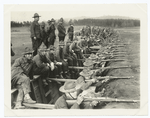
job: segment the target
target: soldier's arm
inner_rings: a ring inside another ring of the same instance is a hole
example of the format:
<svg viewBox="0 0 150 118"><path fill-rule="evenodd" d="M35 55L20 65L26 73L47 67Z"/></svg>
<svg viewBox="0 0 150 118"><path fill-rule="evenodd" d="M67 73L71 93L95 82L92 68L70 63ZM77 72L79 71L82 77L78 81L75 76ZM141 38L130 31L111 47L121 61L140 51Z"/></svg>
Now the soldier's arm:
<svg viewBox="0 0 150 118"><path fill-rule="evenodd" d="M77 103L76 101L70 109L80 109L79 105Z"/></svg>
<svg viewBox="0 0 150 118"><path fill-rule="evenodd" d="M21 66L21 58L18 58L18 60L17 58L12 66L13 69L13 67L17 67Z"/></svg>
<svg viewBox="0 0 150 118"><path fill-rule="evenodd" d="M69 109L67 104L66 101L62 95L60 98L59 97L55 103L55 109Z"/></svg>
<svg viewBox="0 0 150 118"><path fill-rule="evenodd" d="M83 87L82 85L81 90L85 90L89 88L93 83L94 82L90 81L88 82L83 84Z"/></svg>
<svg viewBox="0 0 150 118"><path fill-rule="evenodd" d="M34 33L35 24L33 22L31 25L31 37L35 37L35 31Z"/></svg>
<svg viewBox="0 0 150 118"><path fill-rule="evenodd" d="M46 64L42 62L38 56L38 55L33 58L33 62L37 65L38 68L42 68L46 66Z"/></svg>

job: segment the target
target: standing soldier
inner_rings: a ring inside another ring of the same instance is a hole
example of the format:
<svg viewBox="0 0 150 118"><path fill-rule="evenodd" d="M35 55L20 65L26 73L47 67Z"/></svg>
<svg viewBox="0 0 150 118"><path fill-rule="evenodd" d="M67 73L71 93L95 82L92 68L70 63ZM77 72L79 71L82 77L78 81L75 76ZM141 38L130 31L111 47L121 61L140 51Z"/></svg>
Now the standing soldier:
<svg viewBox="0 0 150 118"><path fill-rule="evenodd" d="M48 49L48 39L47 41L48 37L47 34L45 30L45 23L43 21L41 24L41 37L42 41Z"/></svg>
<svg viewBox="0 0 150 118"><path fill-rule="evenodd" d="M53 45L54 45L55 39L56 39L55 30L55 24L54 26L55 20L52 18L50 22L50 26L48 30L48 36L49 34L48 42L48 46Z"/></svg>
<svg viewBox="0 0 150 118"><path fill-rule="evenodd" d="M59 21L59 23L57 27L58 31L59 31L58 35L59 39L59 43L60 42L64 41L66 34L66 30L63 24L63 19L62 17Z"/></svg>
<svg viewBox="0 0 150 118"><path fill-rule="evenodd" d="M71 41L73 41L74 31L73 23L71 21L70 23L70 27L69 27L67 32L69 35L70 42Z"/></svg>
<svg viewBox="0 0 150 118"><path fill-rule="evenodd" d="M31 27L30 31L31 33L32 45L34 51L33 54L34 57L37 53L37 51L42 42L41 41L40 28L39 22L38 24L39 18L40 17L36 12L33 17L34 19L34 21L32 23L30 29Z"/></svg>

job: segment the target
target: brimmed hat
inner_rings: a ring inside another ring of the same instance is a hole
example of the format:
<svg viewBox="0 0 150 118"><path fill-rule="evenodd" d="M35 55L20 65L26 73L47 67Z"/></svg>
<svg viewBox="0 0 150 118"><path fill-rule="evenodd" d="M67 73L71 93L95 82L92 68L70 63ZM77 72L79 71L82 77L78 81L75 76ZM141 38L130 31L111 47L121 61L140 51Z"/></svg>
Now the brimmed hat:
<svg viewBox="0 0 150 118"><path fill-rule="evenodd" d="M40 17L42 16L37 15L39 14L37 13L36 12L32 18Z"/></svg>
<svg viewBox="0 0 150 118"><path fill-rule="evenodd" d="M47 23L50 23L52 21L48 20Z"/></svg>
<svg viewBox="0 0 150 118"><path fill-rule="evenodd" d="M79 74L82 76L87 77L91 76L93 73L94 72L87 68L84 68Z"/></svg>
<svg viewBox="0 0 150 118"><path fill-rule="evenodd" d="M69 21L69 24L72 25L74 23L71 21Z"/></svg>
<svg viewBox="0 0 150 118"><path fill-rule="evenodd" d="M82 86L85 82L83 78L82 80L83 77L79 78L78 78L76 82L74 81L66 81L64 85L59 88L59 92L60 91L64 93L68 93L77 91L76 88L76 86L81 86L78 88L82 87Z"/></svg>
<svg viewBox="0 0 150 118"><path fill-rule="evenodd" d="M59 22L63 22L64 21L63 18L60 18Z"/></svg>
<svg viewBox="0 0 150 118"><path fill-rule="evenodd" d="M56 21L52 18L50 22L54 22Z"/></svg>
<svg viewBox="0 0 150 118"><path fill-rule="evenodd" d="M45 26L45 22L43 22L42 21L41 26Z"/></svg>
<svg viewBox="0 0 150 118"><path fill-rule="evenodd" d="M90 59L86 59L84 63L82 64L85 66L91 66L95 63Z"/></svg>
<svg viewBox="0 0 150 118"><path fill-rule="evenodd" d="M33 50L29 49L31 48L26 47L24 52L23 55L28 54L32 54L33 52Z"/></svg>
<svg viewBox="0 0 150 118"><path fill-rule="evenodd" d="M92 53L89 58L90 59L95 60L99 57L93 53Z"/></svg>

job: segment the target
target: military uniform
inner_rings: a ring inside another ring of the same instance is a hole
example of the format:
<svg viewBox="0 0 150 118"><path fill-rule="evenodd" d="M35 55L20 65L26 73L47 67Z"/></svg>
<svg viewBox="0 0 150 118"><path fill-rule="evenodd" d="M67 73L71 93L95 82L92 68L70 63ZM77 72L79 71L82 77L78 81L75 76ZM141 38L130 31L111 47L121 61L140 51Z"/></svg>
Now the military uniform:
<svg viewBox="0 0 150 118"><path fill-rule="evenodd" d="M68 74L69 73L68 70L68 62L66 61L64 61L64 52L63 48L59 47L58 51L57 49L56 52L56 61L58 62L62 62L61 68L62 66L62 72L60 73L62 73L64 78L68 78L69 79L70 78Z"/></svg>
<svg viewBox="0 0 150 118"><path fill-rule="evenodd" d="M42 41L48 49L48 39L47 41L48 37L47 32L45 30L45 24L46 23L42 22L41 27L41 37Z"/></svg>
<svg viewBox="0 0 150 118"><path fill-rule="evenodd" d="M40 74L42 78L44 86L45 85L47 85L46 79L49 77L49 72L50 68L47 66L47 62L49 64L50 63L48 59L46 58L47 57L42 55L41 57L40 53L38 54L35 56L34 55L33 61L34 63L33 72L35 75L39 75Z"/></svg>
<svg viewBox="0 0 150 118"><path fill-rule="evenodd" d="M69 106L66 101L67 100L69 100L66 96L65 94L63 95L56 101L55 106L54 108L57 109L93 109L93 106L90 105L90 102L88 102L88 104L84 102L82 103L80 104L82 105L78 105L76 101L72 106ZM88 89L90 85L91 86L92 85L92 81L90 81L86 83L85 82L83 77L81 75L77 80L77 82L75 83L80 84L82 83L82 87L78 90L78 93L80 93L84 90Z"/></svg>
<svg viewBox="0 0 150 118"><path fill-rule="evenodd" d="M69 39L72 41L73 41L74 29L73 25L72 27L71 25L68 29L68 31L67 31L69 35Z"/></svg>
<svg viewBox="0 0 150 118"><path fill-rule="evenodd" d="M75 54L71 52L70 51L69 49L70 43L67 43L64 48L64 56L67 60L69 66L77 66L77 58L76 54ZM69 69L71 76L71 78L76 78L76 70L74 69Z"/></svg>
<svg viewBox="0 0 150 118"><path fill-rule="evenodd" d="M84 58L83 53L82 55L81 49L77 44L77 42L73 42L70 46L69 49L71 53L72 51L73 50L75 54L76 54L78 59L82 59ZM82 61L79 60L78 63L80 66L84 66L83 65Z"/></svg>
<svg viewBox="0 0 150 118"><path fill-rule="evenodd" d="M31 25L31 33L32 45L34 52L35 50L35 55L37 53L37 49L38 49L42 42L41 39L40 26L38 22L34 21L33 21ZM33 38L36 37L36 40Z"/></svg>
<svg viewBox="0 0 150 118"><path fill-rule="evenodd" d="M23 56L19 58L15 60L15 61L11 68L11 88L14 89L12 88L17 88L18 90L18 94L16 102L16 104L15 108L19 108L23 107L21 105L22 101L26 100L25 99L24 95L25 96L27 95L31 92L30 83L30 79L34 78L33 77L33 63L32 59L30 60L29 60L24 56ZM29 52L26 51L25 55L27 53L33 53L30 51L31 52L27 51ZM26 48L25 50L29 50L29 49Z"/></svg>
<svg viewBox="0 0 150 118"><path fill-rule="evenodd" d="M51 24L48 30L49 40L48 38L48 43L49 47L50 45L54 45L55 40L56 38L55 31L56 29L54 24ZM53 19L49 22L54 22L56 20Z"/></svg>
<svg viewBox="0 0 150 118"><path fill-rule="evenodd" d="M66 34L66 30L63 24L59 23L57 27L59 34L58 32L59 41L64 41ZM60 22L63 22L63 19L60 19Z"/></svg>

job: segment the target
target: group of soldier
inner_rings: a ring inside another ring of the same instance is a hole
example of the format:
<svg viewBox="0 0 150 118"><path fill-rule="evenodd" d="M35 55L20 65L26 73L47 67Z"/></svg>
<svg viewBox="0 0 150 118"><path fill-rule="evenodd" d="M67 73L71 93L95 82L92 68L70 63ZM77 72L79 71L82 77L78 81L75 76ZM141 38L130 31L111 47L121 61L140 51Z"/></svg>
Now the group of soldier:
<svg viewBox="0 0 150 118"><path fill-rule="evenodd" d="M33 75L41 75L42 80L44 88L51 82L52 89L55 94L50 97L54 99L49 103L55 104L55 108L58 109L81 108L92 108L98 104L94 101L85 105L80 105L83 101L83 94L82 96L83 91L87 89L93 84L99 88L103 84L109 80L102 81L97 83L96 84L97 80L94 76L98 76L95 73L92 77L93 73L89 68L94 65L93 61L86 60L85 62L77 59L83 59L87 58L83 54L91 54L89 47L97 44L98 38L95 36L99 36L100 34L95 33L97 30L94 32L95 27L90 35L91 29L88 25L84 33L82 30L81 34L82 36L80 40L77 37L77 35L74 36L74 28L71 22L67 32L63 24L63 18L60 19L57 27L58 31L59 43L59 49L55 50L54 43L56 38L55 29L56 31L55 24L55 20L51 18L51 21L48 21L49 27L45 31L45 24L43 21L40 26L38 22L40 17L36 12L33 16L34 20L31 25L31 36L33 51L26 46L25 51L20 58L16 59L11 69L11 82L12 88L18 88L18 95L16 103L14 109L20 109L25 107L22 106L22 102L29 103L36 103L36 101L32 100L29 93L31 92L30 84L30 80L33 79ZM70 78L78 80L75 82L67 82L63 85L60 83L49 81L49 78L62 78L68 79ZM88 66L88 70L86 67L82 72L76 69L68 69L68 66ZM77 102L72 105L74 106L68 107L66 102L67 99L77 99ZM69 34L69 39L65 44L64 40L67 33ZM43 42L46 47L39 48ZM91 81L86 83L84 79L91 79ZM92 60L96 58L94 56L91 55ZM66 93L63 96L62 93Z"/></svg>

